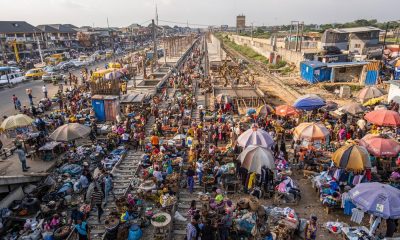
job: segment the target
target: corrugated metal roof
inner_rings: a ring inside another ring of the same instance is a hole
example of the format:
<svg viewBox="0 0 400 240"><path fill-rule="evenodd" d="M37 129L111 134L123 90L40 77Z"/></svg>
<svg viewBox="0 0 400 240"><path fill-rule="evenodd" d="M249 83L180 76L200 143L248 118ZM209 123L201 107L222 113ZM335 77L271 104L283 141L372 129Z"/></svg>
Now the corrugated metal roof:
<svg viewBox="0 0 400 240"><path fill-rule="evenodd" d="M362 32L377 31L381 31L381 29L375 27L369 26L367 27L359 27L349 28L333 29L329 29L333 32L342 33L353 33Z"/></svg>
<svg viewBox="0 0 400 240"><path fill-rule="evenodd" d="M313 68L322 67L326 67L327 65L328 64L318 61L305 61L301 62L301 63L311 67Z"/></svg>
<svg viewBox="0 0 400 240"><path fill-rule="evenodd" d="M28 23L24 21L0 21L0 33L28 33L41 32L41 30Z"/></svg>
<svg viewBox="0 0 400 240"><path fill-rule="evenodd" d="M368 62L336 62L334 63L329 63L328 62L327 67L333 68L338 67L347 67L358 66L362 66L368 64Z"/></svg>

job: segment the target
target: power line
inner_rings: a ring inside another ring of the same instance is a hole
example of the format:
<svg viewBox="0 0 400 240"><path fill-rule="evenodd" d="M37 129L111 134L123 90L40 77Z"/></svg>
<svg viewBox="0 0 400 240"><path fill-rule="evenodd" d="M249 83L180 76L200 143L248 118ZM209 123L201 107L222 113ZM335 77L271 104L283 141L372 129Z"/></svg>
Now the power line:
<svg viewBox="0 0 400 240"><path fill-rule="evenodd" d="M201 24L199 24L184 22L179 22L173 21L163 20L159 19L159 22L163 22L177 24L189 25L194 26L203 26L207 27L212 26L214 25Z"/></svg>

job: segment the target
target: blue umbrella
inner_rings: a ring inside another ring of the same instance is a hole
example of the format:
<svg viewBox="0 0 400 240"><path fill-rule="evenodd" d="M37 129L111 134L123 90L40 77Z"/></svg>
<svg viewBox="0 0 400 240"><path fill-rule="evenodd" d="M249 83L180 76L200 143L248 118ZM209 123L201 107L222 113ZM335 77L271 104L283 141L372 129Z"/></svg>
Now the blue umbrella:
<svg viewBox="0 0 400 240"><path fill-rule="evenodd" d="M392 219L400 219L400 190L389 185L376 182L369 183L361 183L356 186L351 190L349 192L352 202L363 211L376 216L381 217L385 219L391 218Z"/></svg>
<svg viewBox="0 0 400 240"><path fill-rule="evenodd" d="M314 94L307 94L297 99L293 105L295 108L308 111L320 108L326 105L325 100L318 96Z"/></svg>

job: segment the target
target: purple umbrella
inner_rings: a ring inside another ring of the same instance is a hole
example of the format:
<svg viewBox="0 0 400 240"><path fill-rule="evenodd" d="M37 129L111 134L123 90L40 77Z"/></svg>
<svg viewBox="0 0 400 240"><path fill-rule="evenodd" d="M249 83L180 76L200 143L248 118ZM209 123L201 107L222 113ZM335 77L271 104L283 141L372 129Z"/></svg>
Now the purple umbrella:
<svg viewBox="0 0 400 240"><path fill-rule="evenodd" d="M400 190L389 185L376 182L370 183L361 183L356 186L349 192L352 202L363 211L376 216L381 217L385 219L391 218L392 219L400 219Z"/></svg>

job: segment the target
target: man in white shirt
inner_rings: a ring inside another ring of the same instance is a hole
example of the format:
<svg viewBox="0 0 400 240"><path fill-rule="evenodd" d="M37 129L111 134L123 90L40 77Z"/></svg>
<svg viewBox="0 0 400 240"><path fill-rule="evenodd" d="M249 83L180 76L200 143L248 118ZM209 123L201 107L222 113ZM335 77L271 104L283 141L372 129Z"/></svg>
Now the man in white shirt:
<svg viewBox="0 0 400 240"><path fill-rule="evenodd" d="M42 90L42 91L44 94L44 98L48 98L48 93L46 85L43 85Z"/></svg>

